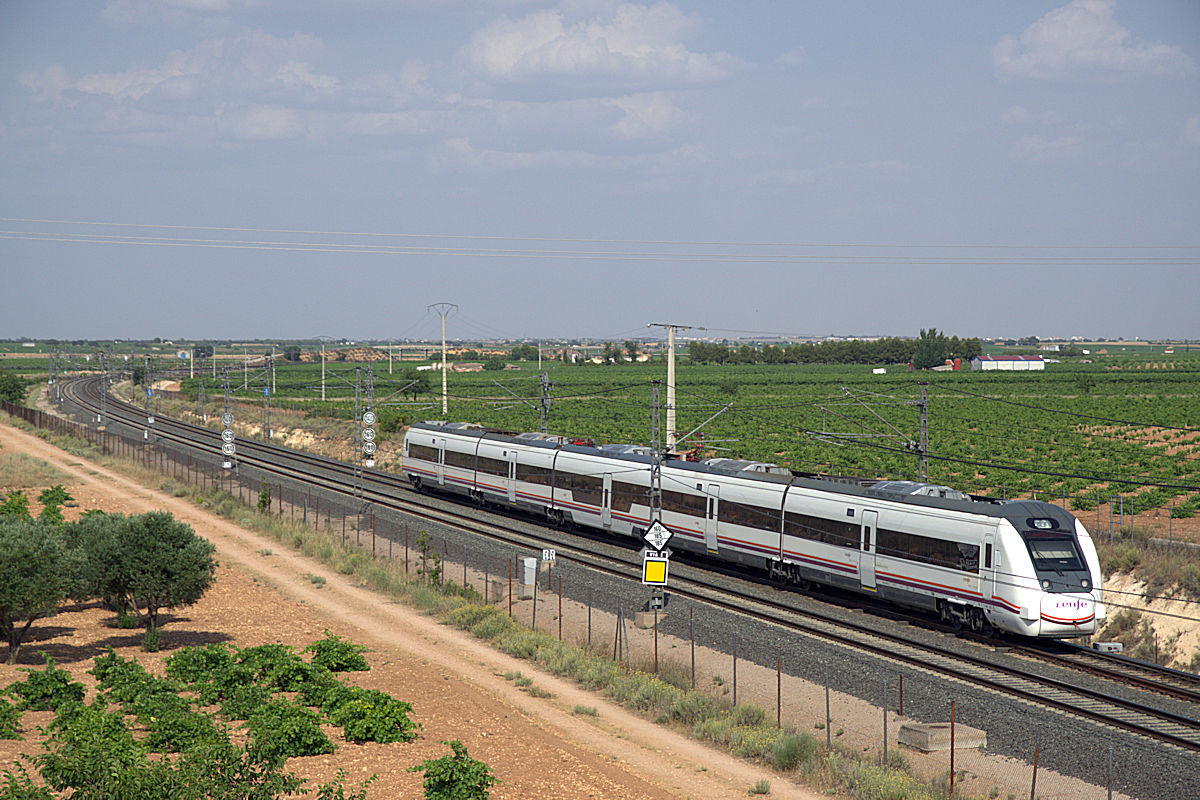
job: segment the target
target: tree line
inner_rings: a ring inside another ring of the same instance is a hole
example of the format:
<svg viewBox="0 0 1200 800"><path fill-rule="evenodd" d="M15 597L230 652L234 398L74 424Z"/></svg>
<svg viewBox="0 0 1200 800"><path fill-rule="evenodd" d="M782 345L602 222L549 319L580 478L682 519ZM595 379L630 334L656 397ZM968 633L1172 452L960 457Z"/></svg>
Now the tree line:
<svg viewBox="0 0 1200 800"><path fill-rule="evenodd" d="M947 337L935 329L922 330L920 339L889 337L873 340L851 340L759 346L750 344L734 345L728 343L690 342L688 348L689 357L694 363L709 364L905 364L911 362L918 368L924 368L942 363L947 358L960 358L967 360L982 354L982 341L978 338ZM920 364L914 363L918 356L922 356Z"/></svg>

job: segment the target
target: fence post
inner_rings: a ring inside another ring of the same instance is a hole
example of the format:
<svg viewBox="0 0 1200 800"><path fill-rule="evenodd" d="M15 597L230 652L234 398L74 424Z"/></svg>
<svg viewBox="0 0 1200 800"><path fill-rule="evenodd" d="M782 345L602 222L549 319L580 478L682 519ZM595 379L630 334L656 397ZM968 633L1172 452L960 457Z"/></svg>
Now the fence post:
<svg viewBox="0 0 1200 800"><path fill-rule="evenodd" d="M696 686L695 677L695 654L694 631L694 607L689 607L689 638L691 657L691 687L694 691Z"/></svg>
<svg viewBox="0 0 1200 800"><path fill-rule="evenodd" d="M883 679L883 699L882 703L883 719L883 758L882 762L885 773L888 767L888 744L887 721L888 704L887 703L887 680L885 676Z"/></svg>
<svg viewBox="0 0 1200 800"><path fill-rule="evenodd" d="M733 671L732 675L733 691L733 704L736 708L737 702L737 646L736 640L733 649Z"/></svg>
<svg viewBox="0 0 1200 800"><path fill-rule="evenodd" d="M955 702L952 698L950 706L950 797L953 798L954 794L955 766Z"/></svg>
<svg viewBox="0 0 1200 800"><path fill-rule="evenodd" d="M777 728L781 728L781 653L777 657Z"/></svg>
<svg viewBox="0 0 1200 800"><path fill-rule="evenodd" d="M827 749L831 749L831 722L830 699L829 672L829 666L827 660L824 664L825 682L826 715Z"/></svg>
<svg viewBox="0 0 1200 800"><path fill-rule="evenodd" d="M1040 731L1037 731L1035 741L1035 750L1031 783L1030 800L1035 800L1037 772L1040 749Z"/></svg>

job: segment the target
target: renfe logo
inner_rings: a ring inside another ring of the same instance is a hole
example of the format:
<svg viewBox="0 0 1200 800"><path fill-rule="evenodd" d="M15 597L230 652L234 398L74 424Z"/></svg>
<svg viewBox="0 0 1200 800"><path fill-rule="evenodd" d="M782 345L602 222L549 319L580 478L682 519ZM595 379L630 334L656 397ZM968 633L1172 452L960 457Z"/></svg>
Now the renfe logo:
<svg viewBox="0 0 1200 800"><path fill-rule="evenodd" d="M1055 606L1056 609L1062 609L1083 610L1089 608L1091 604L1091 601L1076 599L1070 600L1062 600L1056 601Z"/></svg>

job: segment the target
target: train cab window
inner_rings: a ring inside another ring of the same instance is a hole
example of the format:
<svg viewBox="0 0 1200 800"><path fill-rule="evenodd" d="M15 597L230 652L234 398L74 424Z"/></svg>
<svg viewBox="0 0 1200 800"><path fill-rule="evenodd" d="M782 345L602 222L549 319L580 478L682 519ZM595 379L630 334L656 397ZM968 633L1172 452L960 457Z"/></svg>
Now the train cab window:
<svg viewBox="0 0 1200 800"><path fill-rule="evenodd" d="M1045 571L1057 572L1074 571L1080 571L1086 569L1073 540L1065 537L1045 538L1038 538L1028 537L1027 543L1035 568L1038 572Z"/></svg>

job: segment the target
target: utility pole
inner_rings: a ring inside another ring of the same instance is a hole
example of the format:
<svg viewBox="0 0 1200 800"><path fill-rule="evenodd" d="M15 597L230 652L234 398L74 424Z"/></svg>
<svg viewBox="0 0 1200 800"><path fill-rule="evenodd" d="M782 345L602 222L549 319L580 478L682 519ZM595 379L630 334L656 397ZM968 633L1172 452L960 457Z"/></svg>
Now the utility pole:
<svg viewBox="0 0 1200 800"><path fill-rule="evenodd" d="M540 417L540 431L543 433L547 432L547 421L550 409L550 401L549 394L553 387L553 383L549 381L547 373L542 372L540 376L540 401L539 405Z"/></svg>
<svg viewBox="0 0 1200 800"><path fill-rule="evenodd" d="M649 323L646 327L661 327L666 329L668 334L667 394L666 407L666 450L670 451L675 447L677 434L675 414L676 405L675 400L676 381L675 376L675 331L688 329L707 330L703 328L695 328L691 326L666 323Z"/></svg>
<svg viewBox="0 0 1200 800"><path fill-rule="evenodd" d="M271 393L273 397L276 393L277 389L276 380L275 357L275 345L272 343L271 359L270 363L271 371Z"/></svg>
<svg viewBox="0 0 1200 800"><path fill-rule="evenodd" d="M195 359L196 355L195 351L195 347L193 346L190 351L189 366L189 377L193 379L195 378Z"/></svg>
<svg viewBox="0 0 1200 800"><path fill-rule="evenodd" d="M663 448L660 435L659 416L659 381L655 380L652 384L651 446L652 452L652 469L650 493L650 515L651 523L661 518L662 499L661 472Z"/></svg>
<svg viewBox="0 0 1200 800"><path fill-rule="evenodd" d="M928 482L928 455L929 451L928 440L928 410L927 383L923 382L920 385L920 394L919 409L920 413L918 447L918 471L919 481Z"/></svg>
<svg viewBox="0 0 1200 800"><path fill-rule="evenodd" d="M442 415L448 414L447 368L445 324L446 316L453 310L458 310L458 305L447 302L439 302L427 306L427 310L432 309L437 311L441 317L442 335Z"/></svg>
<svg viewBox="0 0 1200 800"><path fill-rule="evenodd" d="M325 382L325 342L322 340L321 347L321 400L325 401L326 397L325 390L326 383Z"/></svg>

